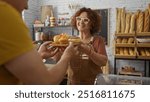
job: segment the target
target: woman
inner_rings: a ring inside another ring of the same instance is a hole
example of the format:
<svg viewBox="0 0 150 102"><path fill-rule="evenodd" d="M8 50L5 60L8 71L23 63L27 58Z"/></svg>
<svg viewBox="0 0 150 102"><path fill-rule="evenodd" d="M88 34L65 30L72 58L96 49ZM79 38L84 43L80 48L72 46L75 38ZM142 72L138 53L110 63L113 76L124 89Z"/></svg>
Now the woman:
<svg viewBox="0 0 150 102"><path fill-rule="evenodd" d="M107 56L105 48L105 45L102 37L95 34L98 33L100 31L101 27L101 19L99 15L94 11L89 8L84 8L86 7L82 8L78 11L75 14L72 19L71 23L74 28L78 30L80 39L82 40L82 44L79 45L79 48L80 54L73 57L72 58L70 63L70 67L68 70L68 76L69 84L94 84L95 79L97 74L102 73L101 66L107 65L106 64L107 60Z"/></svg>

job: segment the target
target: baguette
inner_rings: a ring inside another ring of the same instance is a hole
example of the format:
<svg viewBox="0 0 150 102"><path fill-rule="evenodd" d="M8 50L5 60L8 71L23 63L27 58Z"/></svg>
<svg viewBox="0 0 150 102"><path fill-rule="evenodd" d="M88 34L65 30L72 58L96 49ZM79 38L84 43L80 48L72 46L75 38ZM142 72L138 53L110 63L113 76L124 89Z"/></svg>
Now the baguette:
<svg viewBox="0 0 150 102"><path fill-rule="evenodd" d="M123 38L122 41L122 43L127 43L128 41L128 39L127 38Z"/></svg>
<svg viewBox="0 0 150 102"><path fill-rule="evenodd" d="M128 48L124 48L123 51L124 51L124 55L129 55L129 49Z"/></svg>
<svg viewBox="0 0 150 102"><path fill-rule="evenodd" d="M144 13L144 30L142 31L147 32L149 31L149 25L150 23L149 12L147 8Z"/></svg>
<svg viewBox="0 0 150 102"><path fill-rule="evenodd" d="M125 8L122 8L121 11L121 33L124 33L125 31Z"/></svg>
<svg viewBox="0 0 150 102"><path fill-rule="evenodd" d="M129 55L134 55L134 50L131 48L129 48Z"/></svg>
<svg viewBox="0 0 150 102"><path fill-rule="evenodd" d="M120 55L124 55L124 49L122 48L120 48Z"/></svg>
<svg viewBox="0 0 150 102"><path fill-rule="evenodd" d="M130 23L131 15L132 14L128 13L126 15L126 24L124 25L126 25L125 29L125 33L129 33Z"/></svg>
<svg viewBox="0 0 150 102"><path fill-rule="evenodd" d="M116 8L117 13L116 22L116 33L120 33L120 32L121 28L120 30L121 22L121 9L120 8Z"/></svg>
<svg viewBox="0 0 150 102"><path fill-rule="evenodd" d="M121 38L117 38L116 41L116 43L121 43L122 41L122 39Z"/></svg>
<svg viewBox="0 0 150 102"><path fill-rule="evenodd" d="M129 33L134 33L135 31L135 24L136 18L136 14L132 14L131 16L130 29Z"/></svg>
<svg viewBox="0 0 150 102"><path fill-rule="evenodd" d="M120 54L120 49L118 48L116 48L116 54Z"/></svg>
<svg viewBox="0 0 150 102"><path fill-rule="evenodd" d="M138 32L139 19L139 15L141 11L139 10L137 10L136 15L136 31Z"/></svg>
<svg viewBox="0 0 150 102"><path fill-rule="evenodd" d="M144 48L143 48L141 49L140 50L140 55L142 56L146 56L146 54Z"/></svg>
<svg viewBox="0 0 150 102"><path fill-rule="evenodd" d="M128 38L128 42L126 43L134 43L134 38Z"/></svg>
<svg viewBox="0 0 150 102"><path fill-rule="evenodd" d="M146 56L150 56L150 54L148 50L149 49L145 49Z"/></svg>
<svg viewBox="0 0 150 102"><path fill-rule="evenodd" d="M140 12L138 20L138 32L143 32L143 27L144 21L143 23L144 19L143 21L144 17L144 13L142 12Z"/></svg>

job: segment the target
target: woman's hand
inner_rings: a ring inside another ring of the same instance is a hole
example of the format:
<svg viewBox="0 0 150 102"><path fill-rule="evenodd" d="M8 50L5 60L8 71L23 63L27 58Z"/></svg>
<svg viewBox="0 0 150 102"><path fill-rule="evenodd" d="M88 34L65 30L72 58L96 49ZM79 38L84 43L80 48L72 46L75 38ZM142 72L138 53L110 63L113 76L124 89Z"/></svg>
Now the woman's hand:
<svg viewBox="0 0 150 102"><path fill-rule="evenodd" d="M45 59L52 57L57 53L59 49L55 47L50 46L49 48L49 43L50 45L51 41L46 41L48 42L44 42L40 47L38 51L42 58Z"/></svg>
<svg viewBox="0 0 150 102"><path fill-rule="evenodd" d="M62 56L63 57L65 57L66 59L66 57L70 59L71 57L78 54L79 53L78 48L78 46L76 46L72 43L69 44L69 45L65 50Z"/></svg>
<svg viewBox="0 0 150 102"><path fill-rule="evenodd" d="M88 55L90 55L92 50L93 50L93 46L91 44L87 44L81 43L79 46L79 51Z"/></svg>

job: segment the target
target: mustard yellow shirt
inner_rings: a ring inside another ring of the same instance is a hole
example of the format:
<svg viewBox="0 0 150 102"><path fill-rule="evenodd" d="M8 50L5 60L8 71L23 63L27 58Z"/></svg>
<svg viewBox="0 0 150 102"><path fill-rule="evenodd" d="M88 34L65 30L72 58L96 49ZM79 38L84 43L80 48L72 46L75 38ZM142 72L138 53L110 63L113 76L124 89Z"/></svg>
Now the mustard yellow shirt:
<svg viewBox="0 0 150 102"><path fill-rule="evenodd" d="M3 65L12 59L14 59L16 57L28 52L29 51L34 48L29 32L28 28L26 26L23 21L21 16L17 10L13 8L13 7L8 4L4 2L0 1L0 84L16 84L18 83L18 79L8 71L7 71Z"/></svg>

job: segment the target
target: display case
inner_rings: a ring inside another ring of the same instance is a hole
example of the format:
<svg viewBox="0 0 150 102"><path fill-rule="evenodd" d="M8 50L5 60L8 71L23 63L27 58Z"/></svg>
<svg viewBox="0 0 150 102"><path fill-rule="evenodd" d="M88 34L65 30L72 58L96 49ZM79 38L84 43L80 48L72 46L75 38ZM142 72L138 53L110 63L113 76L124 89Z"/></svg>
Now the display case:
<svg viewBox="0 0 150 102"><path fill-rule="evenodd" d="M93 84L98 85L150 85L150 78L146 77L142 77L132 76L116 75L112 74L99 74L96 76L95 83Z"/></svg>

